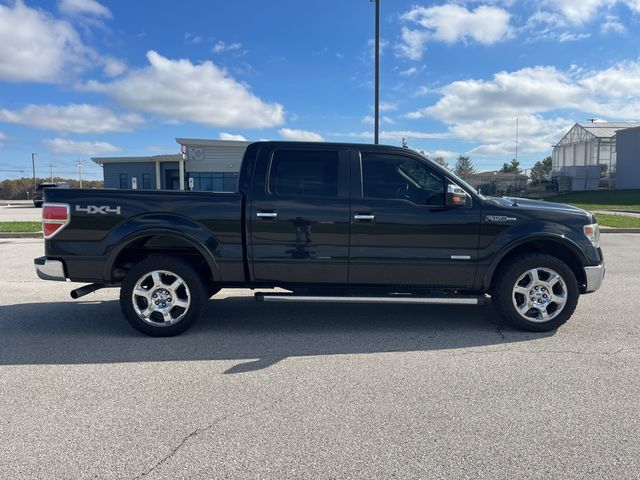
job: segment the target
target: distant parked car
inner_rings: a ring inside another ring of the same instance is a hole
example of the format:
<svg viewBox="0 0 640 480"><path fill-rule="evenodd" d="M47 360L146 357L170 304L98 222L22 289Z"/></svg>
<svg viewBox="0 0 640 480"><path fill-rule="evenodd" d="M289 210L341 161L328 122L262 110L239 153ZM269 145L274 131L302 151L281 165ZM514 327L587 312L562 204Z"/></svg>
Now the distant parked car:
<svg viewBox="0 0 640 480"><path fill-rule="evenodd" d="M62 182L44 182L37 185L33 192L33 200L34 206L39 208L42 207L43 201L43 188L70 188L69 184Z"/></svg>

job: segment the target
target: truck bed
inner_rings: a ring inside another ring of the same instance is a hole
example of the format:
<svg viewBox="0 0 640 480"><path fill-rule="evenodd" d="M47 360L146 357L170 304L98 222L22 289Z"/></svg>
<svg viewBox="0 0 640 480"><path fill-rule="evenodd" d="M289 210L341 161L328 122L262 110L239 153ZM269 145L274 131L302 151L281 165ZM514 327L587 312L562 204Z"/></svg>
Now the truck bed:
<svg viewBox="0 0 640 480"><path fill-rule="evenodd" d="M110 283L119 280L113 277L114 264L124 248L132 248L143 242L150 242L156 248L166 248L180 250L185 242L172 243L172 233L193 241L194 245L204 245L209 252L223 282L228 283L245 281L243 254L243 197L241 193L217 193L182 191L169 191L74 189L45 189L45 202L50 203L68 204L71 217L70 223L45 244L45 256L63 260L69 278L73 281L86 281Z"/></svg>

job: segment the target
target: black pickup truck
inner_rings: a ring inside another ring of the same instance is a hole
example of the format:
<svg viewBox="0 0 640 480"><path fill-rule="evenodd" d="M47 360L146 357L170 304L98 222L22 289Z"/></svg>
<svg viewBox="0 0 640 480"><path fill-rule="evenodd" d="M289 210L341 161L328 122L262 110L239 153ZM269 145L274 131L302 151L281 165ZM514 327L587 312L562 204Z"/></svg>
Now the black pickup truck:
<svg viewBox="0 0 640 480"><path fill-rule="evenodd" d="M374 145L321 143L259 142L247 146L236 193L56 189L46 190L43 213L45 256L35 259L36 272L42 279L91 283L71 292L74 299L103 287L120 287L120 302L124 315L136 329L154 336L170 336L186 331L197 319L210 296L227 287L256 289L257 300L269 301L479 304L489 298L506 319L521 328L538 332L557 328L573 314L579 295L599 289L605 272L595 215L570 206L523 199L485 197L450 172L410 149Z"/></svg>

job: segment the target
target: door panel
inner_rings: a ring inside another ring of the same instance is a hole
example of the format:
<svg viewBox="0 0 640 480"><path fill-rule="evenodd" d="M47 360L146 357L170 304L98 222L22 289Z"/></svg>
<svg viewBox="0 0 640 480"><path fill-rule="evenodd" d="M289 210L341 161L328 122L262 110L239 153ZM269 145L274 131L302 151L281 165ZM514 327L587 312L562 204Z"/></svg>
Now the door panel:
<svg viewBox="0 0 640 480"><path fill-rule="evenodd" d="M254 279L259 282L306 284L335 283L348 283L349 215L349 172L348 151L307 147L288 147L262 152L254 178L250 216L251 257Z"/></svg>
<svg viewBox="0 0 640 480"><path fill-rule="evenodd" d="M393 284L397 285L471 287L474 282L477 258L480 218L479 206L448 208L444 206L446 182L445 177L422 161L412 156L405 157L395 153L385 154L364 152L357 153L352 160L352 169L358 173L352 176L352 190L354 194L351 210L351 239L349 281L353 284ZM378 170L372 173L366 168Z"/></svg>

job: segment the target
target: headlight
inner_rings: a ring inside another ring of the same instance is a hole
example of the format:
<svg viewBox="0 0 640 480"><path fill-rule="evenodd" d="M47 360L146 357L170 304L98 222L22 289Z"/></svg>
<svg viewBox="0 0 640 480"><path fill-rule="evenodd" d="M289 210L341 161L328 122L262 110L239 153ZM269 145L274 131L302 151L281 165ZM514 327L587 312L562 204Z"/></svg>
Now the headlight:
<svg viewBox="0 0 640 480"><path fill-rule="evenodd" d="M599 248L600 246L600 232L598 223L586 225L582 228L586 237L587 237L594 247Z"/></svg>

